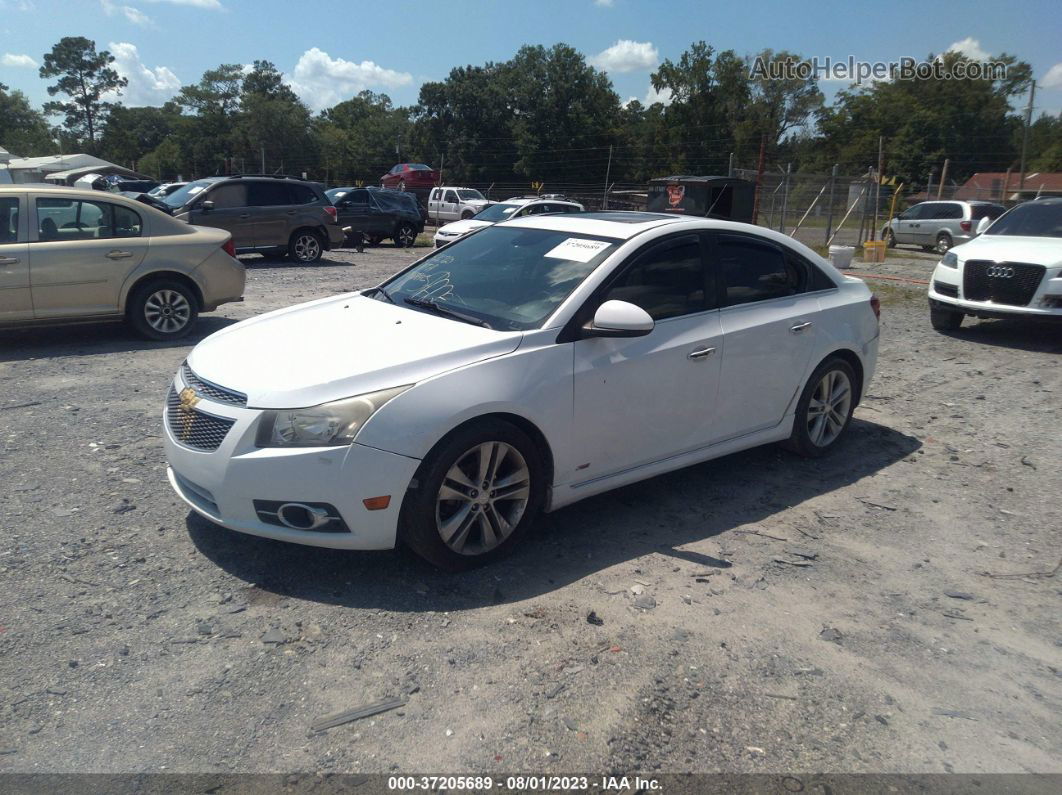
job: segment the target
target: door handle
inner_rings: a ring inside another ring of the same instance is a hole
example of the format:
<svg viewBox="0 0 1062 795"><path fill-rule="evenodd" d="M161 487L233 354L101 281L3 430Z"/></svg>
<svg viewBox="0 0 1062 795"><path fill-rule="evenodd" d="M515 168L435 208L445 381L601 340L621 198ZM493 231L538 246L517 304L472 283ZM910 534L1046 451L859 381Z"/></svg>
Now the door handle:
<svg viewBox="0 0 1062 795"><path fill-rule="evenodd" d="M117 250L111 250L106 256L113 260L132 257L133 255L131 251Z"/></svg>
<svg viewBox="0 0 1062 795"><path fill-rule="evenodd" d="M0 265L11 265L18 264L21 260L17 257L0 257Z"/></svg>
<svg viewBox="0 0 1062 795"><path fill-rule="evenodd" d="M790 327L790 331L793 333L800 333L812 326L812 321L805 321L804 322L798 323Z"/></svg>
<svg viewBox="0 0 1062 795"><path fill-rule="evenodd" d="M699 348L692 351L688 354L688 359L695 360L704 359L709 357L715 353L716 348L712 347L708 347L706 348Z"/></svg>

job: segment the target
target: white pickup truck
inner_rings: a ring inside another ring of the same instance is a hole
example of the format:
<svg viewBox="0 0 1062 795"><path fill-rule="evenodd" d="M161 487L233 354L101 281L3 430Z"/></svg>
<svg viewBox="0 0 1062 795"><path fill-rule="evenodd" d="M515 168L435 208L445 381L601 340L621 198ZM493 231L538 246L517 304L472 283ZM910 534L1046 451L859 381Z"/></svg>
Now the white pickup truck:
<svg viewBox="0 0 1062 795"><path fill-rule="evenodd" d="M471 218L491 203L477 190L463 187L436 187L431 190L428 201L428 212L429 220L443 222L448 222Z"/></svg>

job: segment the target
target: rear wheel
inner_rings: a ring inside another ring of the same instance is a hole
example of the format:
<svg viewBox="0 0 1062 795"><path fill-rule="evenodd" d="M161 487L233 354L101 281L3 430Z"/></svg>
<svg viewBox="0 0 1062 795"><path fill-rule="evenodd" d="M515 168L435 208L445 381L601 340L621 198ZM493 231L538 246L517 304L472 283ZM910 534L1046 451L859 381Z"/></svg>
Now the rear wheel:
<svg viewBox="0 0 1062 795"><path fill-rule="evenodd" d="M311 230L306 229L295 231L290 240L288 250L288 256L293 260L300 263L312 263L321 259L324 249L321 239L317 233Z"/></svg>
<svg viewBox="0 0 1062 795"><path fill-rule="evenodd" d="M538 449L527 435L507 422L490 419L458 430L443 439L421 465L415 477L416 487L407 491L400 518L400 539L422 557L440 568L457 571L488 563L509 552L531 525L541 506L545 493L544 469Z"/></svg>
<svg viewBox="0 0 1062 795"><path fill-rule="evenodd" d="M959 329L965 317L964 313L950 309L937 305L931 305L930 310L930 319L932 327L939 331L954 331Z"/></svg>
<svg viewBox="0 0 1062 795"><path fill-rule="evenodd" d="M808 380L797 406L792 434L785 446L798 454L811 458L823 456L835 447L849 426L856 399L856 379L852 367L841 358L829 358L820 365Z"/></svg>
<svg viewBox="0 0 1062 795"><path fill-rule="evenodd" d="M178 281L160 280L138 287L128 301L127 318L129 322L138 333L147 338L157 340L169 340L181 338L189 333L198 318L198 302L191 289Z"/></svg>
<svg viewBox="0 0 1062 795"><path fill-rule="evenodd" d="M412 247L414 245L417 235L416 229L410 224L402 223L397 229L394 235L393 239L396 246L402 248Z"/></svg>

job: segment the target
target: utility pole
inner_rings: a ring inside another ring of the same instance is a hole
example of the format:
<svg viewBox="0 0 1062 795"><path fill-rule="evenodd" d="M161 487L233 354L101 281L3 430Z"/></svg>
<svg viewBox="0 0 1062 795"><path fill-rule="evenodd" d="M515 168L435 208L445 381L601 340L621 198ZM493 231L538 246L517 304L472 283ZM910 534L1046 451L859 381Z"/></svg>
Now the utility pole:
<svg viewBox="0 0 1062 795"><path fill-rule="evenodd" d="M729 156L728 177L734 177L734 154L732 151Z"/></svg>
<svg viewBox="0 0 1062 795"><path fill-rule="evenodd" d="M1032 115L1036 84L1035 80L1032 80L1029 94L1029 98L1026 110L1020 165L1019 192L1023 189L1026 175L1026 158Z"/></svg>
<svg viewBox="0 0 1062 795"><path fill-rule="evenodd" d="M610 174L610 170L613 148L613 147L610 143L608 161L606 169L602 209L607 211L608 207L608 190Z"/></svg>
<svg viewBox="0 0 1062 795"><path fill-rule="evenodd" d="M784 181L784 188L780 218L779 231L784 232L785 227L788 201L788 197L790 190L791 163L787 163Z"/></svg>
<svg viewBox="0 0 1062 795"><path fill-rule="evenodd" d="M879 136L879 146L877 176L877 181L873 221L873 226L870 232L869 240L872 241L876 240L876 234L878 226L878 218L880 205L881 185L883 174L884 161L883 136Z"/></svg>
<svg viewBox="0 0 1062 795"><path fill-rule="evenodd" d="M765 162L766 134L762 134L758 162L756 179L754 193L754 204L752 216L752 224L757 224L760 199L760 195L761 185Z"/></svg>
<svg viewBox="0 0 1062 795"><path fill-rule="evenodd" d="M931 167L929 173L926 191L926 199L928 200L932 198L932 193L933 179L935 168Z"/></svg>
<svg viewBox="0 0 1062 795"><path fill-rule="evenodd" d="M835 164L832 168L829 184L829 202L827 212L827 220L825 240L827 246L831 236L835 195L835 187L839 165Z"/></svg>
<svg viewBox="0 0 1062 795"><path fill-rule="evenodd" d="M941 199L945 182L947 177L948 170L950 163L950 159L946 158L942 169L940 181L937 191L937 200Z"/></svg>
<svg viewBox="0 0 1062 795"><path fill-rule="evenodd" d="M264 174L266 173L265 156L265 147L263 144L260 149L260 173Z"/></svg>

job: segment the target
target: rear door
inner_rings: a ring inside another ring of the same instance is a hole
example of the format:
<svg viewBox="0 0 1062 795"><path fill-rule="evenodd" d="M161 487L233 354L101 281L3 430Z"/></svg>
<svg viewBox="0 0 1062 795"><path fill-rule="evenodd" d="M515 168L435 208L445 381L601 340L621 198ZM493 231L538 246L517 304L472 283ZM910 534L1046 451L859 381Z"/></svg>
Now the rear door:
<svg viewBox="0 0 1062 795"><path fill-rule="evenodd" d="M290 235L297 211L289 185L280 180L248 180L246 183L248 208L253 224L254 247L286 246Z"/></svg>
<svg viewBox="0 0 1062 795"><path fill-rule="evenodd" d="M27 229L26 194L4 194L0 199L0 322L33 318L33 312L30 287L30 265Z"/></svg>
<svg viewBox="0 0 1062 795"><path fill-rule="evenodd" d="M200 194L201 197L190 210L188 222L227 230L232 234L234 246L239 249L247 249L255 247L255 222L247 205L247 188L244 182L227 182L215 186ZM210 210L203 209L203 204L207 200L214 205Z"/></svg>
<svg viewBox="0 0 1062 795"><path fill-rule="evenodd" d="M914 224L913 242L919 245L928 246L933 244L935 236L940 224L940 216L943 204L942 202L927 202L920 205L920 213Z"/></svg>
<svg viewBox="0 0 1062 795"><path fill-rule="evenodd" d="M727 234L713 235L710 257L720 275L721 328L723 336L722 372L713 441L720 441L776 426L781 421L801 384L817 337L818 298L809 288L813 286L813 275L778 245L754 234Z"/></svg>
<svg viewBox="0 0 1062 795"><path fill-rule="evenodd" d="M108 202L42 194L29 194L34 210L35 239L30 241L30 282L35 319L117 313L120 291L128 275L145 257L148 247L143 219L139 212L125 206Z"/></svg>

